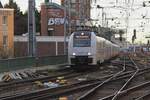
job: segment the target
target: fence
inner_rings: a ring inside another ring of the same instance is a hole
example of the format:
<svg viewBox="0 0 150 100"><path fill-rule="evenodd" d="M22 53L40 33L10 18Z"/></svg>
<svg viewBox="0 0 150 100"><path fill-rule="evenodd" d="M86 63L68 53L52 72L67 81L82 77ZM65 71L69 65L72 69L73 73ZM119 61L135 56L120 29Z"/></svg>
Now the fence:
<svg viewBox="0 0 150 100"><path fill-rule="evenodd" d="M59 56L49 56L34 58L36 57L26 57L18 58L4 59L0 60L0 73L3 72L5 72L15 70L26 68L36 67L49 65L53 65L67 63L67 56L63 55Z"/></svg>

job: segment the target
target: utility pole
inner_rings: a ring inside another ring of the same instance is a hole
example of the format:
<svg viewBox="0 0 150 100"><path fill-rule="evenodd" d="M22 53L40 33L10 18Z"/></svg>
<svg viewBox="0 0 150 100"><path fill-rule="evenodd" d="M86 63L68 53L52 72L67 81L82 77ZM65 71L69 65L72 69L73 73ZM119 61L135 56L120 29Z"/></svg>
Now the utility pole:
<svg viewBox="0 0 150 100"><path fill-rule="evenodd" d="M85 18L84 11L84 1L83 0L79 0L79 14L80 26L81 27L82 25L85 26L85 21L84 23ZM81 28L81 29L82 29L83 28Z"/></svg>
<svg viewBox="0 0 150 100"><path fill-rule="evenodd" d="M118 0L116 0L116 6L118 4Z"/></svg>
<svg viewBox="0 0 150 100"><path fill-rule="evenodd" d="M87 4L87 0L83 1L85 0L82 0L82 9L81 7L82 13L82 19L84 27L85 29L86 25L85 24L87 20L86 13L87 13L85 9L86 8L87 10L86 6Z"/></svg>
<svg viewBox="0 0 150 100"><path fill-rule="evenodd" d="M69 30L69 36L71 33L72 28L71 21L71 2L72 4L71 0L68 0L68 4L69 2L68 7L69 8L68 12L69 10L68 14L68 18L69 24L68 22ZM67 33L67 35L68 35L68 34Z"/></svg>
<svg viewBox="0 0 150 100"><path fill-rule="evenodd" d="M36 56L36 38L35 23L35 1L33 0L29 0L28 3L29 3L28 8L28 55L32 57Z"/></svg>
<svg viewBox="0 0 150 100"><path fill-rule="evenodd" d="M81 24L82 20L81 22L82 14L81 9L82 5L81 4L82 0L79 0L79 22L80 24L79 25L81 29Z"/></svg>
<svg viewBox="0 0 150 100"><path fill-rule="evenodd" d="M67 42L66 42L68 34L67 36L67 29L66 31L67 25L66 21L67 23L67 9L66 4L67 6L67 0L65 0L64 6L63 11L64 9L64 19L65 17L64 26L64 55L65 55L69 54L67 52L67 45L66 47ZM69 20L70 20L70 19L69 18ZM69 28L70 28L70 27L69 26Z"/></svg>
<svg viewBox="0 0 150 100"><path fill-rule="evenodd" d="M104 11L104 7L102 7L102 27L104 27L104 21L105 17L104 19L105 16Z"/></svg>

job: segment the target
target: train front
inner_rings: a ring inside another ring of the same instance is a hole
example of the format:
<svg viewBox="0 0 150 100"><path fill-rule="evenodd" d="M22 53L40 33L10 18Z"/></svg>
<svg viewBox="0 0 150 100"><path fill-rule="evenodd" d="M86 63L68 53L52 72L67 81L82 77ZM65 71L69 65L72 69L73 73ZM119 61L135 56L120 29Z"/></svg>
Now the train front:
<svg viewBox="0 0 150 100"><path fill-rule="evenodd" d="M93 32L85 31L78 31L80 32L75 32L70 36L68 48L68 52L69 64L72 65L92 65L96 63L95 61L94 63L94 57L95 57L94 55L96 54L94 54L96 50L96 37L94 33Z"/></svg>

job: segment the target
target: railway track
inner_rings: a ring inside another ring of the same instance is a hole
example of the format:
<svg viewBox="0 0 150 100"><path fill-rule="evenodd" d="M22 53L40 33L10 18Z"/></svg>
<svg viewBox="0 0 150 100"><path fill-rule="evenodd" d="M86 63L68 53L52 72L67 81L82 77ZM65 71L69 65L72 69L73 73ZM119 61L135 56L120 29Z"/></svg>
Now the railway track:
<svg viewBox="0 0 150 100"><path fill-rule="evenodd" d="M119 75L127 70L126 63L126 62L124 59L124 63L122 71L119 72L106 80L102 83L98 85L86 93L82 96L77 99L78 100L96 100L106 95L114 93L121 87L122 89L122 86L118 86L118 85L117 83L117 87L116 87L116 82L113 81L113 83L112 82L112 80L117 78L117 76L121 76ZM105 87L108 88L106 89L113 88L113 89L110 89L114 91L109 91L110 92L108 93L102 94L100 93L108 92L108 90L106 91L105 92ZM121 77L119 80L120 81L121 80L121 83L122 84L124 84L124 78L123 78L123 82L121 79L122 79ZM131 76L132 76L136 73L134 71ZM136 67L133 69L137 69L137 67ZM115 86L113 86L112 84L115 84ZM110 87L106 87L106 86L108 86ZM115 87L117 88L114 89L114 88Z"/></svg>
<svg viewBox="0 0 150 100"><path fill-rule="evenodd" d="M147 68L147 71L143 72L139 75L140 69L139 72L137 70L138 74L137 72L136 75L133 75L131 80L131 77L122 88L116 93L112 95L110 95L106 97L99 99L102 100L129 100L137 98L139 95L143 95L143 97L142 96L138 98L148 97L146 96L148 96L147 91L145 90L144 89L141 93L141 89L146 88L148 88L149 80L145 81L140 77L144 77L142 76L145 75L149 73L149 68ZM146 91L146 92L142 92L144 91Z"/></svg>
<svg viewBox="0 0 150 100"><path fill-rule="evenodd" d="M27 80L23 80L12 82L0 84L1 89L0 92L1 92L0 95L0 99L7 97L13 96L15 95L24 94L26 92L34 91L39 90L39 88L34 90L31 89L35 83L33 82L38 81L44 82L49 81L54 81L52 80L56 81L57 77L59 77L63 76L65 80L66 79L77 77L82 76L84 76L82 75L87 76L85 75L90 73L91 74L90 77L92 76L92 73L101 72L98 70L93 70L95 71L91 70L93 71L79 73L75 72L69 72L57 75L51 76L40 78L31 79ZM108 69L107 73L109 71ZM102 73L101 75L103 76ZM9 91L10 93L7 92ZM105 74L107 74L106 72ZM29 87L29 91L28 89Z"/></svg>
<svg viewBox="0 0 150 100"><path fill-rule="evenodd" d="M131 71L125 72L123 71L125 71L125 67L122 68L124 69L116 74L110 75L108 75L102 78L93 80L84 81L83 83L81 82L82 83L71 84L70 86L68 85L69 86L60 87L53 89L48 89L40 91L36 91L26 94L26 93L24 94L16 95L9 97L6 98L6 97L2 99L2 98L0 99L5 100L17 100L18 97L18 100L23 100L27 99L30 100L28 99L33 100L41 100L39 99L44 100L42 99L46 100L48 98L58 97L67 94L65 93L69 93L69 94L73 92L74 93L76 91L80 92L78 91L83 90L87 90L93 87L94 86L96 86L101 83L102 85L104 80L108 81L114 78L111 77L114 76L112 77L119 75L120 73L120 77L117 78L121 78L121 76L123 76L133 73L133 71ZM121 73L123 72L124 72L125 73ZM81 85L82 84L84 85ZM26 99L23 99L24 98Z"/></svg>
<svg viewBox="0 0 150 100"><path fill-rule="evenodd" d="M115 62L116 64L118 63L118 65L125 65L121 67L123 69L115 74L111 74L104 77L100 77L93 79L79 82L55 88L48 88L40 90L34 91L27 93L25 93L17 94L5 97L1 97L0 99L3 100L57 100L55 99L61 97L65 96L69 97L71 94L73 97L73 100L129 100L127 96L131 95L138 90L141 91L141 89L146 88L149 84L150 86L150 81L148 80L144 82L140 83L140 79L137 77L141 77L148 74L150 72L150 68L146 68L138 67L133 60L129 61L134 63L131 64L127 63L126 65L125 60L123 64L119 62ZM147 91L146 93L145 93L138 97L137 98L136 96L137 100L141 100L141 98L147 98L150 94L149 95ZM101 94L103 92L98 90L103 90L104 93L105 89L108 91L109 88L110 90L114 89L115 90L113 91L109 91L109 93L103 94ZM115 89L113 88L111 88L115 86L117 86ZM95 96L96 93L98 93L98 96ZM137 82L137 79L139 83L134 83ZM74 95L76 95L76 99L74 96ZM94 96L94 99L93 98L92 96ZM130 71L129 69L130 67Z"/></svg>
<svg viewBox="0 0 150 100"><path fill-rule="evenodd" d="M147 93L135 99L136 100L149 100L150 96L150 92Z"/></svg>
<svg viewBox="0 0 150 100"><path fill-rule="evenodd" d="M61 96L65 94L70 94L72 92L74 93L76 90L77 92L81 90L81 89L83 90L87 90L97 85L107 78L112 76L113 75L110 75L103 77L99 79L94 80L90 80L77 83L69 85L56 88L50 89L45 89L37 91L31 92L32 93L27 93L19 95L15 95L10 97L5 98L7 97L0 98L3 100L28 100L26 99L31 100L41 100L39 99L43 100L42 99L46 100L46 98L53 98ZM121 75L123 76L128 74L133 72L126 72Z"/></svg>
<svg viewBox="0 0 150 100"><path fill-rule="evenodd" d="M135 76L139 73L139 69L140 67L131 59L134 64L137 68L137 70L133 76L125 83L127 84L124 84L124 85L115 95L112 99L113 100L120 100L133 99L137 98L138 95L133 95L133 92L135 94L138 90L140 93L142 87L143 90L143 88L147 88L147 84L149 83L149 80L144 79L145 75L149 74L148 75L150 74L148 73L149 71L144 73L137 77ZM145 93L143 92L145 92L144 90L141 94ZM120 92L122 91L127 91L125 92Z"/></svg>
<svg viewBox="0 0 150 100"><path fill-rule="evenodd" d="M137 86L137 84L136 81L133 82L133 84L131 84L134 78L137 77L138 79L139 75L144 75L149 72L150 72L150 68L146 68L146 71L142 70L144 71L141 72L140 68L136 65L134 61L131 59L132 62L135 66L136 71L132 74L134 75L130 75L132 76L128 78L130 79L121 78L119 79L123 79L122 81L120 80L122 83L116 84L116 82L112 83L112 81L108 80L110 81L106 80L104 84L101 84L97 86L90 91L89 91L82 96L77 99L80 100L99 100L97 99L102 100L128 100L128 98L123 99L122 96L126 95L124 94L126 93L128 96L129 94L127 93L132 91L134 90L131 88L138 89L138 87L139 87L147 86L145 85L150 83L148 82L144 84L145 83L141 83L141 81ZM124 91L126 90L129 89L127 92ZM121 85L123 82L123 86L121 86ZM105 92L106 92L105 94L101 94ZM134 84L135 82L136 83L136 85ZM135 85L136 88L134 88ZM114 78L117 76L113 77ZM114 84L116 85L111 85ZM103 96L105 97L100 97ZM124 92L122 92L123 90ZM94 93L94 97L93 95ZM131 95L130 97L132 97ZM112 94L114 95L111 95Z"/></svg>
<svg viewBox="0 0 150 100"><path fill-rule="evenodd" d="M112 100L116 100L120 94L120 92L126 89L129 84L130 84L133 79L133 77L134 79L137 74L138 72L139 74L139 68L131 58L132 63L135 65L136 71L134 73L127 81L121 88L118 92L117 90L117 92L113 98L112 99Z"/></svg>
<svg viewBox="0 0 150 100"><path fill-rule="evenodd" d="M34 78L32 79L21 80L3 83L0 84L0 96L4 96L8 94L9 91L11 95L12 93L12 95L17 93L23 92L25 91L24 87L25 87L30 90L32 89L35 84L36 81L44 82L57 80L57 77L63 77L67 79L68 78L70 78L82 75L82 73L76 73L72 71L68 71L70 72L67 72L55 75L38 78ZM18 89L18 92L17 91Z"/></svg>

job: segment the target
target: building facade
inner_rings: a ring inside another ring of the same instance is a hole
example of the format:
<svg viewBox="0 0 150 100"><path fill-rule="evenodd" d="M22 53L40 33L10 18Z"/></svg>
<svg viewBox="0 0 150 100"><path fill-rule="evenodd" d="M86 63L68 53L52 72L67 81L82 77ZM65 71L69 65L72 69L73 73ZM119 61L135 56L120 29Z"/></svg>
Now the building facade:
<svg viewBox="0 0 150 100"><path fill-rule="evenodd" d="M6 9L0 8L0 58L4 58L13 57L14 51L14 39L13 41L14 35L14 10L12 9Z"/></svg>
<svg viewBox="0 0 150 100"><path fill-rule="evenodd" d="M61 8L63 7L55 3L50 2L46 2L42 4L41 7L41 35L44 36L62 36L64 35L65 23L66 22L65 17L65 13L63 8Z"/></svg>
<svg viewBox="0 0 150 100"><path fill-rule="evenodd" d="M45 3L42 3L41 6L41 32L40 36L36 36L36 51L37 57L46 56L53 56L64 55L64 41L65 37L64 36L65 28L64 23L65 25L65 13L63 7L55 3L53 3L49 0L45 0ZM14 42L15 47L14 49L15 53L15 57L29 56L28 55L28 37L26 36L15 36ZM67 42L67 39L66 40Z"/></svg>
<svg viewBox="0 0 150 100"><path fill-rule="evenodd" d="M36 47L37 55L38 57L45 56L53 56L64 55L64 37L62 36L37 36L36 39L37 43L36 41L37 47L36 45L37 49ZM15 49L14 47L15 53L15 57L29 56L28 55L28 37L26 36L16 36L14 37ZM68 40L68 38L66 38L66 43Z"/></svg>
<svg viewBox="0 0 150 100"><path fill-rule="evenodd" d="M63 7L55 3L51 3L53 2L50 0L45 0L45 3L42 3L41 6L41 36L39 37L37 37L37 55L40 56L52 56L63 55L65 54L65 50L64 41L67 41L64 36L67 32L66 28L67 22L66 15L65 11ZM67 46L67 43L66 44Z"/></svg>
<svg viewBox="0 0 150 100"><path fill-rule="evenodd" d="M52 3L51 0L45 0L45 3L42 3L41 6L41 32L40 36L36 36L36 55L37 57L46 56L54 56L65 55L67 51L64 50L66 50L65 47L67 46L67 36L65 39L64 35L65 31L65 27L64 25L66 20L65 19L65 13L63 7L55 3ZM19 57L28 56L28 36L15 36L14 41L14 51L15 57ZM63 45L66 44L66 46ZM64 42L65 40L66 42Z"/></svg>
<svg viewBox="0 0 150 100"><path fill-rule="evenodd" d="M72 32L76 30L76 25L77 27L80 23L80 21L90 20L90 0L66 0L62 0L62 5L66 5L64 6L62 6L55 3L52 3L52 0L45 0L45 3L42 3L41 6L41 32L40 36L36 36L36 40L37 40L36 46L37 56L50 56L65 55L67 52L67 45L68 37L65 38L65 34L69 36ZM14 47L15 53L15 57L28 56L28 38L25 36L15 36L14 43L15 41L15 49ZM70 5L68 5L69 1L70 1ZM66 42L66 43L64 42L65 40ZM64 2L65 1L67 2Z"/></svg>
<svg viewBox="0 0 150 100"><path fill-rule="evenodd" d="M69 31L70 33L77 29L79 25L80 26L84 25L88 20L89 22L91 15L90 11L91 9L91 0L62 0L61 2L62 6L66 7L66 10L68 14L69 18L69 28L70 26Z"/></svg>

